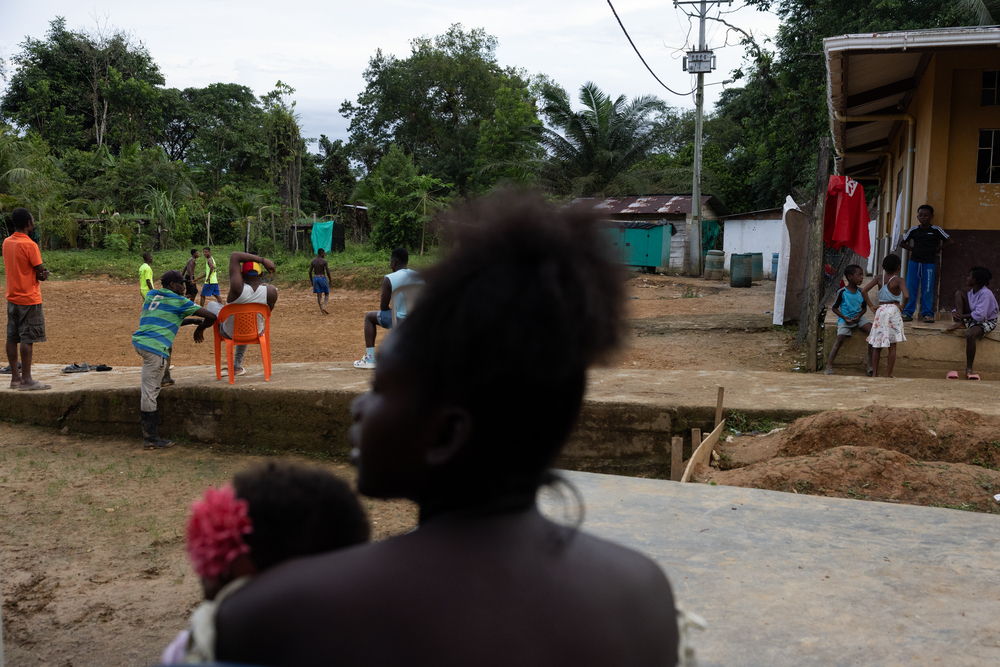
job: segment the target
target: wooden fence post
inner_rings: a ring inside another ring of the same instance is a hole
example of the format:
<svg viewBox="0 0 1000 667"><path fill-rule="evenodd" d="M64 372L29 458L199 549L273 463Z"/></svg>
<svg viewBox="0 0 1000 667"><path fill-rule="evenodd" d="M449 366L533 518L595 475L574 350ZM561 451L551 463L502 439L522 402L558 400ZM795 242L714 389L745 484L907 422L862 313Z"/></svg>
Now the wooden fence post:
<svg viewBox="0 0 1000 667"><path fill-rule="evenodd" d="M671 456L670 479L674 481L680 481L684 472L683 459L683 437L677 436L673 436L671 443Z"/></svg>

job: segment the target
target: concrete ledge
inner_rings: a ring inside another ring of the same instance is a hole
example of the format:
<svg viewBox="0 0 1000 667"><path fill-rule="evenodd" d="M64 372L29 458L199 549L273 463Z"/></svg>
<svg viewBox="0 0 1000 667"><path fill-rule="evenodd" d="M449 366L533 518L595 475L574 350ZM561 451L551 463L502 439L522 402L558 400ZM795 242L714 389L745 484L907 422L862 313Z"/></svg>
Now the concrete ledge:
<svg viewBox="0 0 1000 667"><path fill-rule="evenodd" d="M886 379L775 372L623 370L606 369L593 371L579 424L561 458L562 466L629 473L669 474L669 443L672 435L687 435L694 426L706 433L712 428L718 386L726 387L726 411L737 410L751 417L787 420L830 409L849 409L878 404L906 407L962 407L1000 416L1000 402L995 400L996 382L975 383L920 379ZM214 367L187 367L174 369L177 385L163 389L160 401L165 435L186 440L254 450L301 451L346 457L351 400L368 389L371 373L359 371L346 364L276 364L271 382L264 382L260 373L240 377L235 385L215 380ZM139 367L124 367L106 373L60 374L60 367L40 364L33 375L54 387L48 392L15 392L0 383L0 419L60 428L68 432L133 437L138 441Z"/></svg>
<svg viewBox="0 0 1000 667"><path fill-rule="evenodd" d="M897 345L897 363L918 368L926 365L935 376L941 375L937 371L942 368L963 369L965 364L965 340L963 331L948 333L944 331L952 322L938 322L934 324L926 324L915 322L905 324L906 341ZM864 334L856 333L842 345L834 364L839 367L863 367L867 348ZM976 357L976 370L1000 372L1000 341L990 336L978 341ZM827 358L837 335L837 325L827 321L824 332L824 358Z"/></svg>

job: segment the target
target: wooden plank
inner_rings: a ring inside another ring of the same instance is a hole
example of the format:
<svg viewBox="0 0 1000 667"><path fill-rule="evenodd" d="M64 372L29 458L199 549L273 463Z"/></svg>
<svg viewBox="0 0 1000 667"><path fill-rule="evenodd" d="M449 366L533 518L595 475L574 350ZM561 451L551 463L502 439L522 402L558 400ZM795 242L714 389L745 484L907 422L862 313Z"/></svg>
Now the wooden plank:
<svg viewBox="0 0 1000 667"><path fill-rule="evenodd" d="M719 424L722 420L723 407L724 395L724 387L718 386L717 401L714 424L714 427L718 427Z"/></svg>
<svg viewBox="0 0 1000 667"><path fill-rule="evenodd" d="M680 482L689 482L695 467L700 463L707 463L710 459L711 453L714 447L719 441L726 422L723 420L701 443L696 450L694 450L689 460Z"/></svg>
<svg viewBox="0 0 1000 667"><path fill-rule="evenodd" d="M670 477L672 481L680 481L684 471L683 458L683 438L679 436L673 436L671 444L671 458Z"/></svg>

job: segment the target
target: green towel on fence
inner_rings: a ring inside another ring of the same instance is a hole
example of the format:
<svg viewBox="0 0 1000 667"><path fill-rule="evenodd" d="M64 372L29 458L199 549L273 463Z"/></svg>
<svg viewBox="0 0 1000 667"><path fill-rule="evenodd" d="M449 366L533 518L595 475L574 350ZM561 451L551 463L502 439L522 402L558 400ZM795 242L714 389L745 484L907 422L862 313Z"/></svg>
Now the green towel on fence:
<svg viewBox="0 0 1000 667"><path fill-rule="evenodd" d="M319 248L329 253L332 247L332 238L335 221L325 221L323 222L315 222L312 227L311 240L314 252L318 252Z"/></svg>

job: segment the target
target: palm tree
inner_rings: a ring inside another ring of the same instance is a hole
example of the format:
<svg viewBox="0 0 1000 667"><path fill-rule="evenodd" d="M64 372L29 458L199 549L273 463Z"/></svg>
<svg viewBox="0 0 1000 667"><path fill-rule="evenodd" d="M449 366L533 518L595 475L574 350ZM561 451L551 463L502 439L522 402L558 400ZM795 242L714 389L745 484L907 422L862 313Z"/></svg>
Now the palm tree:
<svg viewBox="0 0 1000 667"><path fill-rule="evenodd" d="M562 88L552 85L544 87L541 92L542 110L551 126L543 130L542 141L550 156L548 175L556 189L579 195L602 194L628 188L626 175L629 169L644 159L657 142L651 115L664 108L663 102L652 96L637 97L629 103L623 95L614 100L589 81L581 87L580 100L584 107L583 111L573 111L568 96Z"/></svg>
<svg viewBox="0 0 1000 667"><path fill-rule="evenodd" d="M1000 4L994 0L959 0L959 5L965 7L975 15L978 21L981 26L993 25L997 22L995 17L1000 18Z"/></svg>

